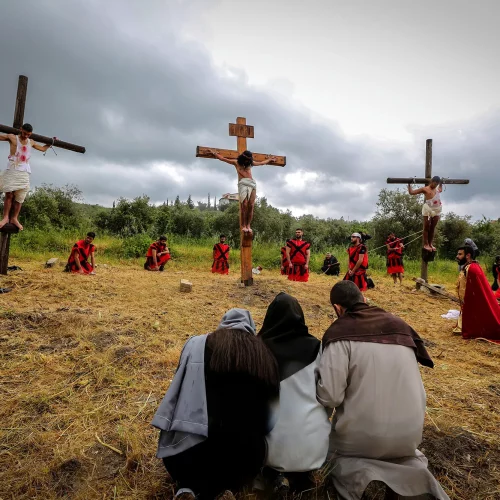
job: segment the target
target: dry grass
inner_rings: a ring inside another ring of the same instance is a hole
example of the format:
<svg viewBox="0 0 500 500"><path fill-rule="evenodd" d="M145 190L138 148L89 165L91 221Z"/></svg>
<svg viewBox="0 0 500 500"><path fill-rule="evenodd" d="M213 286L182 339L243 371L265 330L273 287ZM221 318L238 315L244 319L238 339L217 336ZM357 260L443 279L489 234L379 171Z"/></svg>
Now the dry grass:
<svg viewBox="0 0 500 500"><path fill-rule="evenodd" d="M333 318L327 295L334 278L314 275L308 284L290 283L273 270L258 276L254 288L239 288L236 269L231 276L214 276L207 270L183 270L174 263L165 273L151 273L125 265L100 267L97 276L66 275L60 267L44 270L39 262L23 260L15 262L25 269L1 279L0 286L13 286L13 292L0 296L0 498L69 498L80 499L129 498L138 499L171 498L173 489L160 462L154 457L158 432L149 423L172 378L183 343L189 336L213 330L226 309L237 306L250 309L259 327L269 304L277 292L285 290L300 299L311 332L320 338ZM375 303L405 318L428 342L428 348L436 364L435 370L421 369L429 400L423 451L428 455L430 466L452 499L481 500L500 498L499 408L500 396L500 346L478 341L468 342L451 335L452 323L439 316L456 305L446 300L411 291L414 285L408 281L401 289L385 276L374 277L378 287L366 295ZM193 281L193 292L185 295L178 292L181 277Z"/></svg>

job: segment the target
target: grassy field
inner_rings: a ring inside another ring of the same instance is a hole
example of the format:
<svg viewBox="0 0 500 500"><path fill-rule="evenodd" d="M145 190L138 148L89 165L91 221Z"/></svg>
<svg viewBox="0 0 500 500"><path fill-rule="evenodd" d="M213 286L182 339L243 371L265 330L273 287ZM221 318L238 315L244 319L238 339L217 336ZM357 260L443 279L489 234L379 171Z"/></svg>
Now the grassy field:
<svg viewBox="0 0 500 500"><path fill-rule="evenodd" d="M164 273L147 273L141 269L143 259L123 259L106 250L106 239L95 241L99 248L97 276L69 275L61 272L68 248L56 252L13 247L11 263L23 268L0 279L0 286L14 289L0 298L0 499L116 499L172 499L173 488L160 461L155 458L157 432L149 423L171 380L184 342L189 336L214 330L224 312L231 307L249 308L259 328L267 307L277 293L283 290L297 297L303 308L311 333L320 338L333 319L328 290L337 279L313 273L308 284L288 282L276 269L265 269L250 288L239 287L237 265L233 265L229 277L210 274L210 247L172 245L175 258ZM428 457L431 469L453 500L492 500L500 498L500 412L500 346L480 341L465 341L451 334L453 323L439 316L456 307L454 302L415 291L409 278L402 287L393 285L390 278L375 269L371 272L377 287L366 294L370 301L404 318L421 334L436 365L433 370L421 368L428 399L425 436L421 449ZM430 267L431 281L442 283L452 292L456 269L454 263L437 262ZM193 293L183 294L179 292L179 279L189 279L193 284ZM55 255L62 259L55 268L43 269L45 260ZM417 274L418 263L408 265L407 278ZM256 265L269 254L255 250ZM334 498L319 489L314 498Z"/></svg>

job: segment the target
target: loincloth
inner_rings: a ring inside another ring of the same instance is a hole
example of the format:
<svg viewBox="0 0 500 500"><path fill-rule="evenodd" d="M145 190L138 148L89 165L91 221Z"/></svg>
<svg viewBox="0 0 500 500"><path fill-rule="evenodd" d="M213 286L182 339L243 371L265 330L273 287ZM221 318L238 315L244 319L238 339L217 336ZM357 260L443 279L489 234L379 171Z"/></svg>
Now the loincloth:
<svg viewBox="0 0 500 500"><path fill-rule="evenodd" d="M440 205L430 206L426 203L425 202L422 208L422 216L427 217L431 217L440 216L442 212L442 205Z"/></svg>
<svg viewBox="0 0 500 500"><path fill-rule="evenodd" d="M29 172L12 169L8 169L0 174L0 191L5 193L14 192L15 194L15 200L19 203L23 203L30 187L29 178L30 176Z"/></svg>
<svg viewBox="0 0 500 500"><path fill-rule="evenodd" d="M239 199L241 203L246 199L250 199L252 191L256 190L256 183L254 179L247 178L243 178L238 181L238 187Z"/></svg>

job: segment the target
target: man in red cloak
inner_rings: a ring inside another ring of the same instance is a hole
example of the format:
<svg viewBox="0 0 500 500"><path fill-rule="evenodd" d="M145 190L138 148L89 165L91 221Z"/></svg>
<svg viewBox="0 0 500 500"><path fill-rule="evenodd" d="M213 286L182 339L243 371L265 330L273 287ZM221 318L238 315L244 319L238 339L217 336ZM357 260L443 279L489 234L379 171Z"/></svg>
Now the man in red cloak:
<svg viewBox="0 0 500 500"><path fill-rule="evenodd" d="M500 343L500 306L480 265L473 259L474 251L470 246L458 248L457 261L462 267L457 284L457 293L461 303L461 313L453 333L461 333L464 339L481 338Z"/></svg>
<svg viewBox="0 0 500 500"><path fill-rule="evenodd" d="M171 257L167 243L167 236L160 236L160 238L155 242L151 244L146 255L147 260L144 265L144 269L150 271L164 271L164 267L165 265Z"/></svg>
<svg viewBox="0 0 500 500"><path fill-rule="evenodd" d="M303 240L303 231L301 228L297 228L295 232L295 239L289 239L286 243L286 253L288 264L288 279L292 281L308 282L309 276L310 244L310 243Z"/></svg>
<svg viewBox="0 0 500 500"><path fill-rule="evenodd" d="M74 244L64 271L69 272L83 274L88 274L95 275L95 257L94 255L96 247L92 243L95 237L95 232L88 232L86 238L78 241Z"/></svg>
<svg viewBox="0 0 500 500"><path fill-rule="evenodd" d="M403 259L402 255L403 255L404 246L401 239L396 237L394 233L390 233L386 241L387 253L387 260L386 265L387 269L387 273L391 275L395 284L397 283L397 279L399 279L401 285L404 274Z"/></svg>
<svg viewBox="0 0 500 500"><path fill-rule="evenodd" d="M219 238L219 243L214 245L213 250L213 258L212 273L216 273L225 275L229 274L229 262L228 262L230 247L229 245L225 244L226 239L225 235L221 234Z"/></svg>

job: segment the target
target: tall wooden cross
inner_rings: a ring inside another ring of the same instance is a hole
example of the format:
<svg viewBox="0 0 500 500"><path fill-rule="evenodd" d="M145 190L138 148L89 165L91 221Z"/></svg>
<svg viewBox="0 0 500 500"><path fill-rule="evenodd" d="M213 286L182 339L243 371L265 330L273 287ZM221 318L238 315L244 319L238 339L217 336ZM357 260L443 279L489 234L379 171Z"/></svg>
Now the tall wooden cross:
<svg viewBox="0 0 500 500"><path fill-rule="evenodd" d="M425 178L387 178L387 184L410 184L412 183L428 185L431 181L432 177L432 139L426 139ZM434 260L435 252L431 252L423 248L422 249L421 278L427 282L428 278L428 262ZM441 180L443 184L469 184L469 179L451 179L445 178Z"/></svg>
<svg viewBox="0 0 500 500"><path fill-rule="evenodd" d="M20 75L19 77L16 102L13 123L13 127L0 125L0 133L12 134L19 135L22 126L24 122L24 112L26 103L28 79L26 76ZM16 233L20 230L13 224L9 223L0 228L0 274L6 275L7 273L9 255L10 239L11 234ZM32 134L30 138L36 142L46 144L80 153L85 153L85 147L79 146L48 137L36 134Z"/></svg>
<svg viewBox="0 0 500 500"><path fill-rule="evenodd" d="M238 117L235 124L229 123L229 136L237 136L237 150L229 150L198 146L197 148L196 155L198 157L216 159L211 151L215 151L222 156L229 159L237 159L240 154L247 149L247 138L254 138L254 127L246 124L246 118ZM239 211L240 221L240 249L241 271L241 281L246 286L251 286L253 283L252 270L252 247L253 233L249 233L241 231L242 210L241 202ZM276 160L269 163L269 165L284 167L286 164L286 156L275 156ZM254 161L264 161L272 155L268 155L259 153L252 153Z"/></svg>

